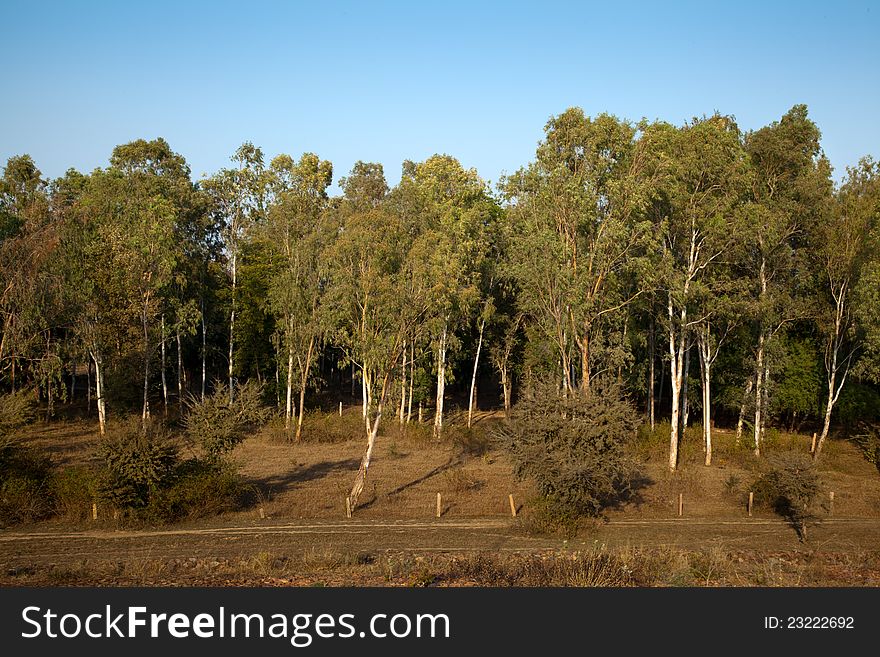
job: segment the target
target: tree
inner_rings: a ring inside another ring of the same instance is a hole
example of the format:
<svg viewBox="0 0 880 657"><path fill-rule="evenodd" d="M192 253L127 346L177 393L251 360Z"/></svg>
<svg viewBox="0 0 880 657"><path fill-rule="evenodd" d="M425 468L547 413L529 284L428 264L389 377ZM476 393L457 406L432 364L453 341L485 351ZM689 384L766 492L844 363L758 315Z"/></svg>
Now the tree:
<svg viewBox="0 0 880 657"><path fill-rule="evenodd" d="M295 365L299 375L299 416L296 429L296 441L301 436L305 391L324 328L321 307L324 288L319 257L326 241L320 221L327 200L326 191L332 179L332 165L307 152L296 163L287 155L277 156L270 165L271 185L277 201L269 210L266 223L261 232L264 248L271 254L272 272L269 284L269 304L278 318L285 345L287 370L286 389L285 429L291 432L292 398Z"/></svg>
<svg viewBox="0 0 880 657"><path fill-rule="evenodd" d="M249 142L245 142L236 150L231 159L238 164L237 168L223 169L203 183L203 187L214 203L214 211L219 215L224 227L222 233L228 261L228 271L231 283L229 319L228 374L228 390L231 402L235 392L234 377L235 327L239 258L252 226L259 221L264 211L265 199L265 176L262 150Z"/></svg>
<svg viewBox="0 0 880 657"><path fill-rule="evenodd" d="M636 140L636 126L604 113L592 120L579 109L572 108L547 122L544 141L538 147L536 161L505 182L505 191L519 235L512 245L511 272L521 291L523 308L556 344L560 360L564 393L576 389L572 351L577 351L580 362L580 387L586 390L597 366L601 371L612 368L609 328L613 315L622 311L647 288L630 285L629 276L638 271L646 281L645 259L653 231L643 212L647 200L646 153L641 140Z"/></svg>
<svg viewBox="0 0 880 657"><path fill-rule="evenodd" d="M695 301L708 290L706 284L710 268L715 267L731 247L738 233L736 208L743 197L746 165L738 128L731 118L717 115L693 121L678 129L665 125L655 125L642 137L650 142L659 183L656 188L655 211L659 219L658 228L663 239L661 264L667 311L665 320L669 349L672 397L669 469L675 470L678 463L679 441L681 433L682 395L687 352L694 329L708 321L711 311L704 303L700 313Z"/></svg>
<svg viewBox="0 0 880 657"><path fill-rule="evenodd" d="M823 425L813 456L817 461L829 433L833 411L861 345L856 335L857 327L856 292L859 288L863 274L871 274L875 269L880 251L880 166L869 159L863 159L857 167L849 168L846 180L839 191L833 208L826 218L815 227L812 244L820 301L816 318L818 329L823 338L827 391Z"/></svg>

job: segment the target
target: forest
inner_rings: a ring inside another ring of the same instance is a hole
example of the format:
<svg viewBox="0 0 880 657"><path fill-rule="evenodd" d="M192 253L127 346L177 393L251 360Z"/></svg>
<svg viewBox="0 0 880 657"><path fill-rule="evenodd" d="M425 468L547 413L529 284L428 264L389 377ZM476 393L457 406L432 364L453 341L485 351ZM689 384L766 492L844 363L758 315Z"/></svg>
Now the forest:
<svg viewBox="0 0 880 657"><path fill-rule="evenodd" d="M754 131L741 131L733 117L717 114L674 125L659 121L631 121L571 108L549 119L533 159L492 186L449 154L404 162L399 183L390 188L381 163L359 162L337 182L341 195L331 195L333 164L312 153L268 156L248 141L232 154L229 167L195 180L185 159L162 138L135 141L114 147L107 167L46 180L29 154L9 158L0 181L0 386L5 393L28 390L50 419L65 402L82 399L101 436L109 417L136 414L145 427L152 416L184 415L189 404L219 392L230 400L253 389L281 420L291 442L302 439L303 418L311 409L360 404L366 448L349 500L357 505L382 423L431 422L438 437L454 410L470 419L477 406L507 413L536 389L550 386L563 401L613 383L650 426L669 422L668 469L676 470L684 427L700 425L706 466L712 465L714 426L735 428L737 439L760 457L768 427L816 432L813 458L819 460L828 440L880 422L880 165L868 155L836 180L806 106L796 105L777 121Z"/></svg>

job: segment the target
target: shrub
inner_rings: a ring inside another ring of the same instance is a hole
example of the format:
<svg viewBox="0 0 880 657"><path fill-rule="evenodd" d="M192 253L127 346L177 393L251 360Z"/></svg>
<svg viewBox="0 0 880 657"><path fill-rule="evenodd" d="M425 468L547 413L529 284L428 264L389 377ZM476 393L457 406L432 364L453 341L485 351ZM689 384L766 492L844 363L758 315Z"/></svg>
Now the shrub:
<svg viewBox="0 0 880 657"><path fill-rule="evenodd" d="M3 458L0 464L0 526L6 526L40 519L48 515L51 509L48 481L51 475L51 461L33 450L18 445L10 444L3 449Z"/></svg>
<svg viewBox="0 0 880 657"><path fill-rule="evenodd" d="M863 423L859 434L853 436L852 440L858 447L866 460L874 465L880 470L880 430L876 427Z"/></svg>
<svg viewBox="0 0 880 657"><path fill-rule="evenodd" d="M139 421L132 420L112 430L99 446L98 453L105 466L103 479L98 488L99 496L119 508L136 508L149 505L151 493L168 483L178 459L177 447L173 444L164 429L152 423L143 431Z"/></svg>
<svg viewBox="0 0 880 657"><path fill-rule="evenodd" d="M51 481L51 489L55 514L71 519L82 520L88 518L91 505L98 495L99 482L97 473L92 469L81 467L71 467L55 473Z"/></svg>
<svg viewBox="0 0 880 657"><path fill-rule="evenodd" d="M820 489L820 480L813 461L807 455L796 452L785 452L767 458L771 468L752 485L757 502L772 509L787 520L794 527L802 541L806 538L807 524L816 519L814 507Z"/></svg>
<svg viewBox="0 0 880 657"><path fill-rule="evenodd" d="M249 490L240 476L228 464L219 464L196 459L180 462L167 486L156 491L150 500L149 506L137 513L140 519L155 522L171 522L183 519L192 519L214 515L239 508Z"/></svg>
<svg viewBox="0 0 880 657"><path fill-rule="evenodd" d="M236 388L235 400L230 404L228 387L222 384L217 385L214 392L202 401L191 397L187 415L184 421L185 430L190 440L202 445L206 456L209 460L218 461L245 438L248 430L260 425L267 420L271 411L263 405L261 398L262 392L261 386L252 381Z"/></svg>
<svg viewBox="0 0 880 657"><path fill-rule="evenodd" d="M577 393L566 399L562 398L551 384L536 385L532 396L521 400L512 410L510 420L495 430L499 441L511 453L516 477L534 479L545 502L544 515L554 523L562 526L582 516L597 516L605 507L628 497L631 492L634 472L623 451L624 444L632 438L638 424L638 416L634 408L623 398L617 385L607 381L596 381L589 392Z"/></svg>

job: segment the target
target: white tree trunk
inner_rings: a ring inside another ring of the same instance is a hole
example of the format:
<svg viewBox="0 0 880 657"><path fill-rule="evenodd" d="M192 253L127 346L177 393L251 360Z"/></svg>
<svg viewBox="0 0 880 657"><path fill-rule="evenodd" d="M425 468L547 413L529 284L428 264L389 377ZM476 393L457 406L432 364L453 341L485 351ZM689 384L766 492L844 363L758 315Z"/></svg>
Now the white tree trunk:
<svg viewBox="0 0 880 657"><path fill-rule="evenodd" d="M168 389L166 375L166 338L164 313L161 317L161 379L163 394L163 413L167 418L168 408Z"/></svg>
<svg viewBox="0 0 880 657"><path fill-rule="evenodd" d="M740 409L736 432L736 437L735 439L737 445L740 441L741 440L745 414L747 403L752 391L754 384L754 378L750 377L747 383Z"/></svg>
<svg viewBox="0 0 880 657"><path fill-rule="evenodd" d="M288 335L288 361L287 366L286 389L285 428L288 435L289 440L292 428L292 415L293 411L292 392L294 355L293 351L292 336Z"/></svg>
<svg viewBox="0 0 880 657"><path fill-rule="evenodd" d="M92 351L91 355L95 364L96 384L96 401L99 423L99 431L101 436L105 435L106 423L106 413L105 396L103 374L103 359L96 351Z"/></svg>
<svg viewBox="0 0 880 657"><path fill-rule="evenodd" d="M410 346L410 369L409 382L408 401L406 422L410 423L412 415L413 393L414 367L414 341Z"/></svg>
<svg viewBox="0 0 880 657"><path fill-rule="evenodd" d="M299 410L299 415L297 419L297 428L295 438L296 442L301 439L304 414L304 402L309 373L314 352L315 342L313 335L310 340L305 363L302 369L300 385Z"/></svg>
<svg viewBox="0 0 880 657"><path fill-rule="evenodd" d="M406 402L407 380L406 381L407 373L406 365L407 367L407 354L406 341L404 341L404 346L402 352L401 385L401 395L398 418L400 427L404 426L405 420Z"/></svg>
<svg viewBox="0 0 880 657"><path fill-rule="evenodd" d="M762 412L763 400L763 387L764 383L763 379L765 370L764 365L764 335L763 331L759 337L759 342L756 356L755 393L754 446L754 452L755 456L760 457L761 451L761 442L763 422L764 420Z"/></svg>
<svg viewBox="0 0 880 657"><path fill-rule="evenodd" d="M479 332L479 336L478 345L475 358L469 397L468 422L468 428L471 428L473 412L475 404L476 381L485 325L485 320L482 320Z"/></svg>
<svg viewBox="0 0 880 657"><path fill-rule="evenodd" d="M184 395L183 367L182 364L182 352L180 331L179 328L176 332L177 360L178 399L178 404L181 409L183 405Z"/></svg>
<svg viewBox="0 0 880 657"><path fill-rule="evenodd" d="M435 419L433 432L435 439L441 437L443 426L443 411L445 392L446 351L447 329L447 323L444 326L438 351L437 390Z"/></svg>
<svg viewBox="0 0 880 657"><path fill-rule="evenodd" d="M234 383L233 374L234 364L233 360L234 352L234 333L236 310L237 265L237 253L233 253L232 258L232 286L231 305L229 335L228 370L229 397L230 405L234 399Z"/></svg>

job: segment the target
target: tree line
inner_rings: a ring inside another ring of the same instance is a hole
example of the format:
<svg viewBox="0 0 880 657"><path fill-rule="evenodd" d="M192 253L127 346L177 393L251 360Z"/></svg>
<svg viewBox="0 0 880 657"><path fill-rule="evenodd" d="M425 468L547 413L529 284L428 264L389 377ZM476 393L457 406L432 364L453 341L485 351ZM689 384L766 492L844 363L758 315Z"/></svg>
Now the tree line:
<svg viewBox="0 0 880 657"><path fill-rule="evenodd" d="M498 391L480 393L507 410L537 382L553 382L562 399L588 391L600 379L613 378L643 409L651 429L661 417L669 419L669 469L676 469L682 430L699 414L706 465L712 462L712 427L718 416L760 455L768 425L814 426L819 436L814 455L817 459L833 425L880 420L880 166L867 156L837 184L821 148L820 131L800 104L766 127L744 133L732 117L716 114L683 123L635 122L573 108L549 119L533 160L492 187L448 154L403 164L400 183L389 188L381 163L358 162L338 183L342 194L330 197L333 165L312 153L266 159L261 149L246 142L232 155L229 167L195 181L185 160L161 138L116 146L107 167L46 180L28 154L9 158L0 183L0 380L7 390L34 388L51 416L58 401L85 396L103 434L109 413L139 408L142 419L208 393L222 380L232 400L241 381L258 380L278 407L292 439L299 439L310 393L357 381L367 447L351 497L354 505L363 486L382 418L405 424L424 409L432 412L435 435L443 433L449 384L465 395L470 425L480 380L496 380Z"/></svg>

